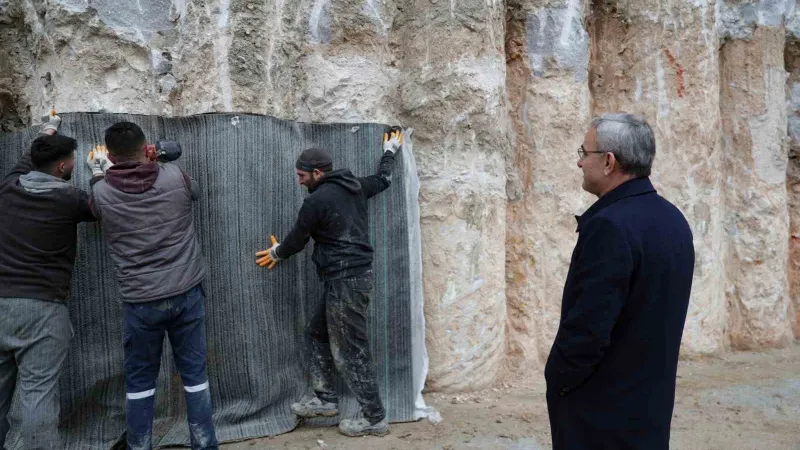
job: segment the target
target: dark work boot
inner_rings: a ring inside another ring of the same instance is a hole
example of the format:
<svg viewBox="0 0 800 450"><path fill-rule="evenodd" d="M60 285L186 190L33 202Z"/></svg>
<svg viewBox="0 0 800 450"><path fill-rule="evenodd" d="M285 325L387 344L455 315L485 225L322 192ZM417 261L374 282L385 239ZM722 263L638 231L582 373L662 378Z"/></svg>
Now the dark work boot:
<svg viewBox="0 0 800 450"><path fill-rule="evenodd" d="M301 417L310 418L321 416L326 417L335 417L338 413L338 406L336 403L332 403L320 400L317 396L310 397L304 396L300 401L292 404L291 409L294 414Z"/></svg>
<svg viewBox="0 0 800 450"><path fill-rule="evenodd" d="M389 433L389 425L386 417L379 422L372 424L360 413L355 419L344 419L340 421L339 427L340 433L341 433L347 436L355 437L369 435L383 436Z"/></svg>

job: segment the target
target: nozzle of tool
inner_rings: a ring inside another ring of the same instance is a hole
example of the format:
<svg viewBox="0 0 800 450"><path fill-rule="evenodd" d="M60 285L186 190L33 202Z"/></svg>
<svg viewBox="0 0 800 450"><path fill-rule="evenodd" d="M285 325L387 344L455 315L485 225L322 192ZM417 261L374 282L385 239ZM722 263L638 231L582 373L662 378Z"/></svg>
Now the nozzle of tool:
<svg viewBox="0 0 800 450"><path fill-rule="evenodd" d="M156 144L148 144L145 149L147 158L153 161L157 160L170 162L179 159L182 154L181 144L176 141L166 140L156 141Z"/></svg>

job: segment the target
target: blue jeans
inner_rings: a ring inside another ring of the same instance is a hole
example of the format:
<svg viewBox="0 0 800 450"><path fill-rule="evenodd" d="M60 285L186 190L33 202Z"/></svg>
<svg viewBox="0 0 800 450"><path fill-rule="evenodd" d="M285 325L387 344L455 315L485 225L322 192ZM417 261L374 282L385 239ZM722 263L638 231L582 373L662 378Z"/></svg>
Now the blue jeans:
<svg viewBox="0 0 800 450"><path fill-rule="evenodd" d="M206 349L204 299L202 288L198 285L184 294L152 302L124 304L124 367L127 393L126 406L128 450L152 449L152 427L156 381L159 373L164 335L168 335L177 368L183 380L192 449L217 449L218 445L212 420L212 407L206 370Z"/></svg>

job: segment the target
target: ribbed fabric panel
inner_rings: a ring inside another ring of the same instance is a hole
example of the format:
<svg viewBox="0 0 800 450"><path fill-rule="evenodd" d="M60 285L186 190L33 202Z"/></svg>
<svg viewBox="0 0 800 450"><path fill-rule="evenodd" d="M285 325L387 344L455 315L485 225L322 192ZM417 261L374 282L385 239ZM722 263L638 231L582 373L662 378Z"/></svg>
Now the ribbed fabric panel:
<svg viewBox="0 0 800 450"><path fill-rule="evenodd" d="M218 438L222 442L289 432L298 424L289 406L310 389L304 366L305 328L307 303L321 300L322 287L311 261L312 243L300 254L269 271L254 264L256 251L269 247L270 233L281 239L290 231L306 191L297 182L294 165L297 154L311 145L329 149L336 168L350 168L357 177L375 173L382 151L382 133L389 127L378 124L306 124L247 114L207 114L180 118L98 113L63 113L60 133L79 140L73 184L88 191L90 173L84 162L88 151L103 142L105 128L123 119L140 124L149 140L172 139L181 142L184 156L177 162L199 183L203 195L194 204L195 224L209 272L204 287L206 295L209 383ZM98 224L79 226L78 256L73 281L73 295L68 303L75 334L61 381L62 420L69 449L110 448L125 431L121 304ZM391 422L414 420L415 372L419 387L423 348L412 349L412 308L421 316L421 280L410 280L409 274L419 273L420 256L409 236L419 236L418 219L407 199L406 183L415 183L416 174L404 166L407 157L400 151L391 188L369 201L370 233L374 250L375 293L369 316L371 346L382 394ZM161 445L189 444L184 405L184 389L166 342L157 389L154 443ZM35 128L0 135L0 171L5 175L38 134ZM340 406L344 417L354 416L358 405L348 393ZM16 449L20 442L14 428L8 442ZM12 410L12 426L19 418Z"/></svg>

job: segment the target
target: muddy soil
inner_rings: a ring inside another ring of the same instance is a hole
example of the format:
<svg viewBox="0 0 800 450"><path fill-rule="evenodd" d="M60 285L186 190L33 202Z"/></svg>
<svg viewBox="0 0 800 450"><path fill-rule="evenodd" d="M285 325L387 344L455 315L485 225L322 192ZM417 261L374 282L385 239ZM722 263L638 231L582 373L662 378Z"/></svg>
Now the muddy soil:
<svg viewBox="0 0 800 450"><path fill-rule="evenodd" d="M679 369L671 442L671 449L772 450L800 450L800 344L787 349L756 353L742 352L719 358L682 362ZM335 427L323 428L301 427L290 433L270 438L257 439L223 446L225 450L293 449L339 449L343 450L428 449L534 450L551 448L547 412L541 373L533 373L530 382L517 386L506 385L484 391L466 394L428 394L426 401L439 410L443 420L436 424L426 421L392 425L390 435L382 437L348 438L340 435Z"/></svg>

